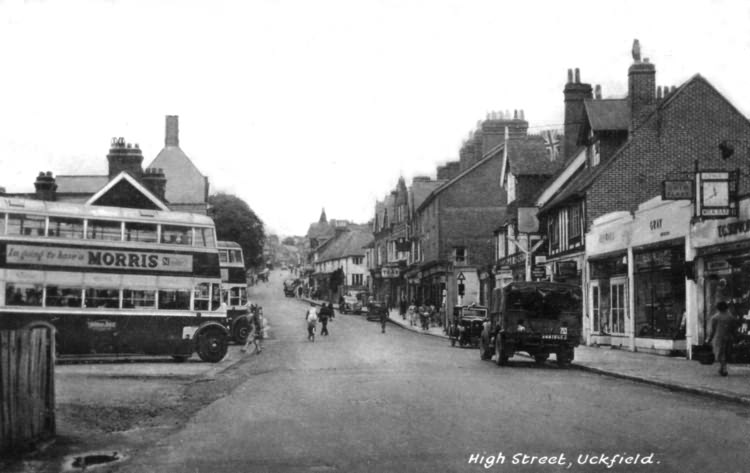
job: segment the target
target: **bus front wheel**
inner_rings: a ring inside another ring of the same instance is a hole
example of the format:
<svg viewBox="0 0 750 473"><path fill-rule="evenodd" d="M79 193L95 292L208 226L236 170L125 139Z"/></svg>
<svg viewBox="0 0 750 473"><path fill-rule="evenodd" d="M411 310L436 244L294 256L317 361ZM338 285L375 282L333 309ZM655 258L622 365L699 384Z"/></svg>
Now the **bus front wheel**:
<svg viewBox="0 0 750 473"><path fill-rule="evenodd" d="M198 336L197 352L202 361L215 363L221 361L227 353L228 347L227 339L226 335L216 328L209 328L201 332Z"/></svg>
<svg viewBox="0 0 750 473"><path fill-rule="evenodd" d="M235 341L240 344L245 344L250 333L250 323L246 320L239 320L233 330L233 337Z"/></svg>

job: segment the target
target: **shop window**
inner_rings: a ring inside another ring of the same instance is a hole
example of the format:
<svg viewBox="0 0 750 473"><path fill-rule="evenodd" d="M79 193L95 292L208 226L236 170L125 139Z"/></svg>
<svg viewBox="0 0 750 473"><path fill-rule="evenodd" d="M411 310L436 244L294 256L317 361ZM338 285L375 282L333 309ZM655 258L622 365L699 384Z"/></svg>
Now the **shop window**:
<svg viewBox="0 0 750 473"><path fill-rule="evenodd" d="M610 285L610 321L611 333L616 334L625 334L625 315L627 310L626 299L626 283L623 281L612 281Z"/></svg>
<svg viewBox="0 0 750 473"><path fill-rule="evenodd" d="M50 307L82 307L82 300L83 288L68 287L48 286L46 287L45 306Z"/></svg>
<svg viewBox="0 0 750 473"><path fill-rule="evenodd" d="M682 323L684 317L685 301L684 248L679 247L638 253L634 255L635 263L635 336L649 338L682 339L685 335Z"/></svg>
<svg viewBox="0 0 750 473"><path fill-rule="evenodd" d="M192 246L192 228L180 226L162 225L161 242L166 244L170 244Z"/></svg>
<svg viewBox="0 0 750 473"><path fill-rule="evenodd" d="M592 329L595 332L601 332L603 324L601 306L601 293L600 288L598 284L592 284L590 288L591 306L591 315L593 324Z"/></svg>
<svg viewBox="0 0 750 473"><path fill-rule="evenodd" d="M158 290L158 308L165 310L188 310L190 307L190 290L166 290Z"/></svg>
<svg viewBox="0 0 750 473"><path fill-rule="evenodd" d="M88 239L114 241L120 241L122 237L121 223L112 221L88 220L86 238Z"/></svg>
<svg viewBox="0 0 750 473"><path fill-rule="evenodd" d="M7 306L41 306L43 291L41 285L20 283L6 283L6 291L5 300Z"/></svg>
<svg viewBox="0 0 750 473"><path fill-rule="evenodd" d="M83 239L83 220L74 218L53 217L49 217L48 231L47 235L51 237L75 239Z"/></svg>
<svg viewBox="0 0 750 473"><path fill-rule="evenodd" d="M23 214L8 214L7 233L9 235L40 236L44 236L45 232L45 224L46 218L42 216L29 215Z"/></svg>
<svg viewBox="0 0 750 473"><path fill-rule="evenodd" d="M125 241L149 243L153 243L157 242L157 225L153 224L133 222L125 222Z"/></svg>
<svg viewBox="0 0 750 473"><path fill-rule="evenodd" d="M156 304L155 295L155 291L151 290L131 290L127 289L123 291L123 309L134 308L155 308Z"/></svg>
<svg viewBox="0 0 750 473"><path fill-rule="evenodd" d="M119 295L119 289L111 289L89 288L85 290L85 300L84 307L93 308L103 308L116 309L120 307Z"/></svg>
<svg viewBox="0 0 750 473"><path fill-rule="evenodd" d="M194 289L194 293L193 310L198 311L203 311L208 310L209 306L210 296L210 283L201 283L196 285Z"/></svg>

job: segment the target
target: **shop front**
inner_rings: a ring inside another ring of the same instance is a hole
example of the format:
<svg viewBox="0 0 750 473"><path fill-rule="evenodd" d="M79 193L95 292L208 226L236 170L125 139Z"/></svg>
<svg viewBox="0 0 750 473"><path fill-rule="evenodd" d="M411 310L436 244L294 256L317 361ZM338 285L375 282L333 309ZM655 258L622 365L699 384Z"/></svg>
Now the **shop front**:
<svg viewBox="0 0 750 473"><path fill-rule="evenodd" d="M633 316L634 344L636 350L668 355L683 355L687 354L686 335L686 325L688 317L688 285L685 262L686 252L686 243L693 211L690 201L663 201L658 197L641 205L635 215L631 240L633 277Z"/></svg>
<svg viewBox="0 0 750 473"><path fill-rule="evenodd" d="M690 238L694 253L693 264L697 286L697 313L695 318L688 321L688 332L697 334L692 339L691 345L700 343L706 336L709 331L708 325L710 318L715 312L717 303L723 301L729 304L730 310L740 321L740 328L729 362L750 362L750 337L747 332L750 321L750 200L740 201L739 216L722 219L700 221L692 224Z"/></svg>
<svg viewBox="0 0 750 473"><path fill-rule="evenodd" d="M632 329L629 304L630 294L628 270L629 251L633 222L633 218L629 212L615 212L603 216L595 220L590 231L586 236L586 251L587 269L586 273L587 299L587 310L583 319L584 337L588 345L605 345L623 347L633 350Z"/></svg>

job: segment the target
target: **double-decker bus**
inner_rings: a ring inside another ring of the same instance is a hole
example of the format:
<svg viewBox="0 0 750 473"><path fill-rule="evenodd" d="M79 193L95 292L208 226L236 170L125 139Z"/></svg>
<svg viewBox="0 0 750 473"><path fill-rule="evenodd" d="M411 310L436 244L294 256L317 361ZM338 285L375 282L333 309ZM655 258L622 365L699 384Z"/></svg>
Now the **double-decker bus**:
<svg viewBox="0 0 750 473"><path fill-rule="evenodd" d="M196 350L202 361L219 362L226 355L228 334L224 324L227 315L220 302L221 275L213 221L205 215L0 197L0 328L17 328L36 321L48 321L56 327L57 350L60 355L129 355L133 354L168 355L179 361L189 358Z"/></svg>
<svg viewBox="0 0 750 473"><path fill-rule="evenodd" d="M249 311L247 305L247 278L241 246L235 242L219 240L217 244L219 253L219 262L221 270L222 290L222 302L227 306L227 318L228 328L232 338L238 343L245 343L250 332Z"/></svg>

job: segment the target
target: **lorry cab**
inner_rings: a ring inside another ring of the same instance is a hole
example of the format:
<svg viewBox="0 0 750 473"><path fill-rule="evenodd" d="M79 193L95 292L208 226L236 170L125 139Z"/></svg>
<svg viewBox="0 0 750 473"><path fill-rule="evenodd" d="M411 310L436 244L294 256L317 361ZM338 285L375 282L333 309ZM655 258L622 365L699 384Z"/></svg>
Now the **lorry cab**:
<svg viewBox="0 0 750 473"><path fill-rule="evenodd" d="M558 365L568 365L574 358L574 348L579 345L582 332L582 298L581 289L577 286L551 282L513 282L502 288L493 290L493 302L490 313L490 323L485 327L480 345L480 355L482 359L492 358L493 347L499 365L504 365L515 352L526 352L539 363L546 361L551 353L555 353Z"/></svg>

